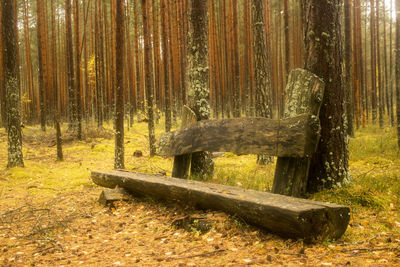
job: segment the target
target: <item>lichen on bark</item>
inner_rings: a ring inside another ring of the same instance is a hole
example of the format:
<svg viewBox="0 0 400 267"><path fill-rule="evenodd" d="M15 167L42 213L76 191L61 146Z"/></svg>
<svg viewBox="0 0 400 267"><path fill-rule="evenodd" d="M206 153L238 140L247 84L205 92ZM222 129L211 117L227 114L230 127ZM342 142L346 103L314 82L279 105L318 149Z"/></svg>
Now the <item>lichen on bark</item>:
<svg viewBox="0 0 400 267"><path fill-rule="evenodd" d="M209 97L210 93L208 80L209 78L208 55L208 26L207 1L201 0L191 0L189 17L188 52L188 63L189 68L187 72L189 84L188 97L189 97L188 101L189 107L195 112L197 121L210 119L211 114L210 110ZM210 153L204 152L197 152L192 155L191 166L191 174L197 178L201 179L212 174L213 170L213 162L211 159Z"/></svg>
<svg viewBox="0 0 400 267"><path fill-rule="evenodd" d="M346 125L345 106L345 92L342 79L343 63L343 59L341 43L341 0L302 0L302 6L304 17L304 30L306 54L305 55L305 68L322 78L326 85L320 114L321 130L321 137L317 151L312 157L307 192L313 192L338 186L350 180L348 161L348 142Z"/></svg>
<svg viewBox="0 0 400 267"><path fill-rule="evenodd" d="M15 167L23 167L22 141L21 122L20 107L20 90L19 69L17 53L18 49L18 43L16 34L17 30L17 21L15 9L15 1L11 0L4 0L1 2L2 14L2 20L1 18L2 28L3 54L4 78L5 82L7 115L8 145L8 168Z"/></svg>

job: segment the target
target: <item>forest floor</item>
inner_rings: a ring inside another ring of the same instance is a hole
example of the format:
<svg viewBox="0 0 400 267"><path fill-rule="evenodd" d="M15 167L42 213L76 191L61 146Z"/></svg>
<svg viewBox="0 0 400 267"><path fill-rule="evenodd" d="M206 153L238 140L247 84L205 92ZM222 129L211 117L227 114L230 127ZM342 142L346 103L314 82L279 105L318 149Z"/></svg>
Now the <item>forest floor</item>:
<svg viewBox="0 0 400 267"><path fill-rule="evenodd" d="M353 182L346 186L314 195L309 198L347 205L351 206L351 220L345 235L339 240L326 240L317 244L307 244L300 240L283 239L252 226L247 225L239 219L220 212L195 210L170 203L160 203L148 198L116 203L115 207L104 207L97 202L102 189L90 181L90 170L109 170L113 169L114 147L113 133L110 126L101 131L91 128L85 129L84 140L78 141L65 131L63 135L64 161L56 162L55 132L50 128L45 134L37 127L27 127L23 131L23 148L25 168L6 169L7 155L7 136L5 130L0 131L0 266L159 266L242 266L246 265L267 266L335 266L339 265L362 266L400 266L400 160L396 144L396 136L393 128L380 129L373 126L357 131L356 136L350 140L350 163ZM216 158L215 175L209 181L266 191L271 187L274 165L257 166L255 156L238 156L228 153ZM139 123L126 130L126 169L151 173L170 173L172 160L159 157L150 158L147 146L147 124ZM193 223L180 228L179 220L189 217L206 219L212 227L205 232ZM137 149L143 152L142 158L132 156ZM156 133L158 138L164 126L158 124Z"/></svg>

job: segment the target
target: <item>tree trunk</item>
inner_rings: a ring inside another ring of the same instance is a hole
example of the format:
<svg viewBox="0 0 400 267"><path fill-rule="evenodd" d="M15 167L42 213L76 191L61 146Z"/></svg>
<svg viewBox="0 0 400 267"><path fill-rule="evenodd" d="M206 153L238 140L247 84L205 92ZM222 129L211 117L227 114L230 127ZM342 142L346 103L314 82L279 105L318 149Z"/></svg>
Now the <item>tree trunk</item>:
<svg viewBox="0 0 400 267"><path fill-rule="evenodd" d="M69 102L68 109L68 113L69 129L71 130L75 128L75 119L76 115L75 114L76 111L75 104L74 77L73 53L72 33L71 12L71 0L65 0L65 4L66 36L66 42L67 72L67 76L68 104Z"/></svg>
<svg viewBox="0 0 400 267"><path fill-rule="evenodd" d="M171 122L171 103L170 98L169 75L169 65L168 65L170 54L169 56L168 43L168 24L167 5L167 0L161 0L161 18L162 40L162 57L163 61L164 89L164 94L165 116L165 131L168 132L171 130L172 123Z"/></svg>
<svg viewBox="0 0 400 267"><path fill-rule="evenodd" d="M80 32L79 19L79 0L74 0L74 21L75 53L75 81L76 103L76 112L77 132L77 136L78 140L82 140L82 111L81 88L81 62L80 37L79 30Z"/></svg>
<svg viewBox="0 0 400 267"><path fill-rule="evenodd" d="M317 151L313 156L311 161L307 192L312 192L341 185L343 182L347 182L349 178L347 137L345 119L342 115L344 112L344 104L345 96L342 81L342 66L340 17L340 8L341 0L302 0L302 8L304 16L304 36L306 52L305 61L305 68L323 79L326 83L325 92L320 113L321 129L321 139Z"/></svg>
<svg viewBox="0 0 400 267"><path fill-rule="evenodd" d="M377 63L376 67L377 67L378 90L379 96L379 124L380 128L383 128L384 120L383 115L384 117L384 94L383 81L382 77L383 75L383 71L381 68L381 44L380 40L381 36L380 31L380 23L381 25L380 16L380 11L379 4L380 0L376 0L376 22L377 20L376 27L376 39Z"/></svg>
<svg viewBox="0 0 400 267"><path fill-rule="evenodd" d="M345 79L346 101L346 114L348 127L347 130L347 134L350 136L354 136L353 117L353 105L352 94L353 90L351 84L352 86L352 71L351 73L352 67L352 53L351 49L352 47L351 28L351 16L352 18L351 9L351 0L345 0L344 6L345 28L345 43L344 41L345 47Z"/></svg>
<svg viewBox="0 0 400 267"><path fill-rule="evenodd" d="M257 116L268 118L272 118L272 108L271 91L272 87L271 82L271 68L266 39L265 20L265 2L262 0L252 0L252 24L253 38L254 60L255 81L256 91L256 104ZM265 164L273 160L272 158L259 155L257 162L260 164Z"/></svg>
<svg viewBox="0 0 400 267"><path fill-rule="evenodd" d="M33 70L31 53L30 46L29 22L28 11L28 5L29 1L25 0L24 7L24 33L25 55L26 59L27 77L27 82L28 86L29 98L31 101L28 105L28 110L29 114L28 119L29 122L33 122L33 121L35 117L35 108L34 91L34 87Z"/></svg>
<svg viewBox="0 0 400 267"><path fill-rule="evenodd" d="M2 101L0 101L1 111L0 109L1 120L1 126L7 129L7 111L6 102L7 97L4 84L4 68L3 64L0 64L0 96ZM0 39L0 63L4 62L3 61L3 41L1 37ZM2 16L1 6L0 4L0 20Z"/></svg>
<svg viewBox="0 0 400 267"><path fill-rule="evenodd" d="M123 64L125 55L124 52L124 35L125 23L124 25L125 11L124 0L116 0L116 14L115 18L116 32L116 41L115 45L116 49L116 66L115 70L116 82L116 87L115 114L115 154L114 169L124 169L124 64Z"/></svg>
<svg viewBox="0 0 400 267"><path fill-rule="evenodd" d="M45 92L47 92L47 80L46 55L45 47L44 24L44 14L43 16L44 9L43 4L43 0L37 0L37 31L38 51L38 55L39 61L38 59L39 71L39 91L40 113L40 122L42 131L46 130L46 109L45 100L46 102Z"/></svg>
<svg viewBox="0 0 400 267"><path fill-rule="evenodd" d="M201 0L191 0L191 3L189 17L189 36L188 55L189 67L188 71L189 79L189 107L195 112L197 120L208 120L210 117L209 94L209 86L208 79L209 75L208 64L208 29L207 6L207 1ZM191 168L191 174L197 177L202 178L211 174L213 170L213 163L209 153L203 152L197 152L192 155Z"/></svg>
<svg viewBox="0 0 400 267"><path fill-rule="evenodd" d="M150 30L149 23L148 19L150 18L150 4L149 0L142 0L142 7L143 27L145 62L144 60L145 68L145 79L146 93L147 105L148 125L149 137L150 155L151 157L156 154L154 120L154 113L153 100L154 96L153 92L152 69L151 71L152 66L151 43L150 34L151 36Z"/></svg>
<svg viewBox="0 0 400 267"><path fill-rule="evenodd" d="M289 13L288 4L289 0L285 0L283 1L284 5L284 25L285 45L285 78L286 76L286 79L289 74L290 70L290 50L289 31Z"/></svg>
<svg viewBox="0 0 400 267"><path fill-rule="evenodd" d="M20 83L18 59L17 23L16 8L16 1L12 0L3 0L1 3L2 18L1 16L2 34L3 62L2 62L4 69L4 83L6 95L7 118L8 144L8 168L24 166L22 150L21 114L20 113Z"/></svg>
<svg viewBox="0 0 400 267"><path fill-rule="evenodd" d="M393 85L395 84L394 79L395 81L395 77L393 74L394 67L393 52L393 27L394 23L392 19L390 21L390 26L389 30L390 34L389 40L390 44L389 49L390 53L389 54L389 60L390 84L390 115L391 113L390 120L391 124L393 127L395 123L394 114L394 108L393 101L394 87ZM391 1L391 9L389 10L394 10L393 1Z"/></svg>
<svg viewBox="0 0 400 267"><path fill-rule="evenodd" d="M376 34L375 29L376 31L375 20L375 0L370 0L370 6L371 10L370 15L370 36L371 46L370 44L371 50L371 90L372 95L371 99L372 117L372 121L375 125L376 122L377 116L377 85L376 87L377 82L377 78L376 57Z"/></svg>
<svg viewBox="0 0 400 267"><path fill-rule="evenodd" d="M395 5L396 3L396 10L397 14L396 19L396 37L395 35L396 43L396 56L395 61L396 67L395 71L396 75L396 110L397 124L398 146L400 150L400 14L400 0L396 0Z"/></svg>

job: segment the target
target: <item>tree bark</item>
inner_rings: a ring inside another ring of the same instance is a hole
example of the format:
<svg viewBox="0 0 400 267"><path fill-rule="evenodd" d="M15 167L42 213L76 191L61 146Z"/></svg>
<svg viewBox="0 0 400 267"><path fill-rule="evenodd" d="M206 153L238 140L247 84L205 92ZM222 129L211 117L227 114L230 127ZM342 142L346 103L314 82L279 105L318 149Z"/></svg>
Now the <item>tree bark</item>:
<svg viewBox="0 0 400 267"><path fill-rule="evenodd" d="M271 78L271 71L270 56L267 51L268 51L266 38L265 21L265 2L262 0L252 0L252 21L254 60L255 81L256 91L256 104L257 116L268 118L272 118L272 104L271 93L272 89ZM272 158L261 155L259 155L257 162L260 164L265 164L272 161Z"/></svg>
<svg viewBox="0 0 400 267"><path fill-rule="evenodd" d="M371 50L371 95L372 93L371 100L372 117L372 121L375 125L377 118L377 104L378 106L377 99L377 82L376 53L376 38L375 7L375 0L370 0L370 10L371 8L370 17L370 36L371 46L370 44Z"/></svg>
<svg viewBox="0 0 400 267"><path fill-rule="evenodd" d="M124 88L124 63L123 65L125 54L124 45L125 23L124 25L125 11L124 0L116 0L116 14L115 18L116 32L116 41L115 45L116 49L116 66L115 71L116 83L116 87L115 114L115 154L114 169L124 169L125 165L124 164Z"/></svg>
<svg viewBox="0 0 400 267"><path fill-rule="evenodd" d="M188 54L189 68L188 72L189 78L189 105L196 115L198 121L210 119L209 92L209 88L208 79L209 75L208 60L208 28L207 5L207 1L201 0L191 0L189 20L189 37ZM213 170L213 163L209 153L203 152L197 152L192 155L191 168L191 174L201 179L211 174Z"/></svg>
<svg viewBox="0 0 400 267"><path fill-rule="evenodd" d="M321 137L317 151L313 156L311 161L307 192L315 192L327 188L331 188L335 186L339 186L343 183L349 181L348 154L347 138L345 118L343 117L345 105L344 103L345 97L342 81L342 56L341 41L340 12L341 0L302 0L302 8L304 16L304 36L306 52L305 57L305 68L323 79L326 85L325 92L320 113L321 129Z"/></svg>
<svg viewBox="0 0 400 267"><path fill-rule="evenodd" d="M346 101L346 110L347 126L348 124L347 131L347 135L354 137L353 116L353 100L352 95L353 91L352 84L352 52L351 23L352 14L351 13L351 0L345 0L344 4L345 32L345 79Z"/></svg>
<svg viewBox="0 0 400 267"><path fill-rule="evenodd" d="M161 0L161 18L162 40L162 58L163 62L164 90L164 94L165 116L165 131L168 132L171 130L172 123L171 118L171 103L170 98L169 75L169 58L170 56L168 46L168 15L166 14L167 10L167 0Z"/></svg>
<svg viewBox="0 0 400 267"><path fill-rule="evenodd" d="M45 103L46 99L45 92L48 92L47 88L48 84L47 79L46 54L45 48L44 19L44 13L43 0L37 0L37 33L38 49L39 81L39 91L40 113L40 122L42 131L46 131L46 105Z"/></svg>
<svg viewBox="0 0 400 267"><path fill-rule="evenodd" d="M145 57L144 55L145 62L144 60L145 68L145 81L146 91L147 107L148 125L149 137L150 155L151 157L156 154L154 120L154 111L153 102L154 96L153 92L152 69L151 41L150 34L151 36L149 24L150 12L150 4L149 0L142 0L142 7L143 27L144 45L144 49Z"/></svg>
<svg viewBox="0 0 400 267"><path fill-rule="evenodd" d="M20 109L21 105L20 100L21 96L20 89L20 83L18 59L17 23L16 10L16 1L12 0L3 0L1 3L1 8L2 14L1 18L2 32L3 63L4 71L4 83L6 95L7 118L8 146L8 168L24 166L22 150L22 142L21 119Z"/></svg>
<svg viewBox="0 0 400 267"><path fill-rule="evenodd" d="M77 132L77 136L78 140L82 140L82 110L81 87L81 63L80 36L79 31L80 33L79 10L79 0L74 0L74 20L75 54L75 81L76 103L76 112Z"/></svg>
<svg viewBox="0 0 400 267"><path fill-rule="evenodd" d="M396 10L397 14L396 19L396 34L395 38L396 42L396 56L395 61L396 67L395 71L396 77L396 110L397 124L398 146L400 150L400 14L400 0L396 0L395 4L396 6Z"/></svg>

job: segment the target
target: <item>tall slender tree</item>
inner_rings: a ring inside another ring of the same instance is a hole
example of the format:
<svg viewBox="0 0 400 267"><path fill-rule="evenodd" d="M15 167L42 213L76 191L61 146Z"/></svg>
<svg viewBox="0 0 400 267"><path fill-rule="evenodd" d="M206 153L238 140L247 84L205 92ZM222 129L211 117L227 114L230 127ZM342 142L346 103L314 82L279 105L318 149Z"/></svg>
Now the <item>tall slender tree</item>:
<svg viewBox="0 0 400 267"><path fill-rule="evenodd" d="M254 61L256 96L256 105L257 115L262 117L271 118L272 116L272 107L271 90L272 86L271 81L271 75L270 56L267 52L266 32L265 27L265 2L262 0L252 0L252 23L253 39ZM272 159L263 155L258 155L258 164L265 164L271 161Z"/></svg>
<svg viewBox="0 0 400 267"><path fill-rule="evenodd" d="M150 35L151 35L149 22L150 16L150 0L142 0L142 9L143 27L144 47L144 51L145 77L146 95L147 105L148 127L149 134L150 156L154 156L156 153L154 119L154 107L153 101L154 95L153 90L152 69L151 40Z"/></svg>
<svg viewBox="0 0 400 267"><path fill-rule="evenodd" d="M350 136L354 136L353 117L353 110L352 91L353 93L352 86L352 71L351 73L352 65L352 56L351 49L352 45L351 30L351 0L345 0L344 4L345 32L345 79L346 101L346 112L348 128L347 132Z"/></svg>
<svg viewBox="0 0 400 267"><path fill-rule="evenodd" d="M65 39L66 45L66 53L67 75L67 80L68 102L68 115L69 129L71 130L75 128L75 117L76 119L75 110L76 112L75 105L74 76L73 52L72 32L71 5L71 0L65 0L65 17L66 35Z"/></svg>
<svg viewBox="0 0 400 267"><path fill-rule="evenodd" d="M124 62L124 44L125 24L124 19L125 15L125 11L124 0L116 0L116 14L115 18L116 32L116 45L115 43L116 51L116 66L115 70L116 80L116 87L115 114L115 154L114 169L124 169Z"/></svg>
<svg viewBox="0 0 400 267"><path fill-rule="evenodd" d="M370 0L370 10L371 8L370 17L370 39L371 45L370 43L371 53L371 92L372 96L371 97L372 119L373 123L376 123L377 117L377 104L378 106L377 99L377 77L376 56L377 58L376 51L376 28L375 13L376 15L375 8L375 1L377 0Z"/></svg>
<svg viewBox="0 0 400 267"><path fill-rule="evenodd" d="M169 64L168 66L169 60L168 37L168 29L167 25L168 21L167 22L168 17L166 13L167 11L167 0L161 0L161 19L162 41L162 49L163 75L163 79L164 83L163 84L164 94L165 116L165 131L168 132L171 130L171 106L170 98L169 75Z"/></svg>
<svg viewBox="0 0 400 267"><path fill-rule="evenodd" d="M6 92L4 86L4 71L3 64L0 64L0 96L2 101L0 101L0 108L1 122L1 126L5 128L7 127L7 115L6 98L7 100ZM1 37L0 39L0 63L4 62L3 61L3 41ZM0 5L0 21L1 19L2 13L1 9L2 5Z"/></svg>
<svg viewBox="0 0 400 267"><path fill-rule="evenodd" d="M77 132L77 136L78 140L82 140L82 110L81 87L81 64L80 33L79 10L79 0L74 0L74 34L75 56L75 81L76 103L76 114Z"/></svg>
<svg viewBox="0 0 400 267"><path fill-rule="evenodd" d="M396 56L395 61L396 67L395 71L396 77L396 110L397 124L398 146L400 150L400 0L396 0L395 4L396 8L396 34L395 38L396 44Z"/></svg>
<svg viewBox="0 0 400 267"><path fill-rule="evenodd" d="M39 91L40 113L40 122L42 131L46 131L46 106L45 101L46 103L46 98L45 94L48 90L47 85L48 87L47 76L46 53L45 46L44 11L43 0L37 0L37 31L38 51L38 55L39 61L38 59L39 71Z"/></svg>
<svg viewBox="0 0 400 267"><path fill-rule="evenodd" d="M7 113L8 148L8 168L17 167L17 166L22 167L24 166L22 150L22 141L20 104L20 81L18 59L17 23L16 0L2 0L1 5L2 17L1 15L3 54L3 60L5 88L7 105Z"/></svg>
<svg viewBox="0 0 400 267"><path fill-rule="evenodd" d="M326 82L325 92L320 113L321 131L321 137L317 151L312 157L308 182L308 192L313 192L338 185L349 178L347 137L345 120L342 115L344 112L344 90L342 82L342 60L340 16L340 8L342 0L302 0L302 10L304 18L304 36L306 52L305 57L305 68L322 78Z"/></svg>

